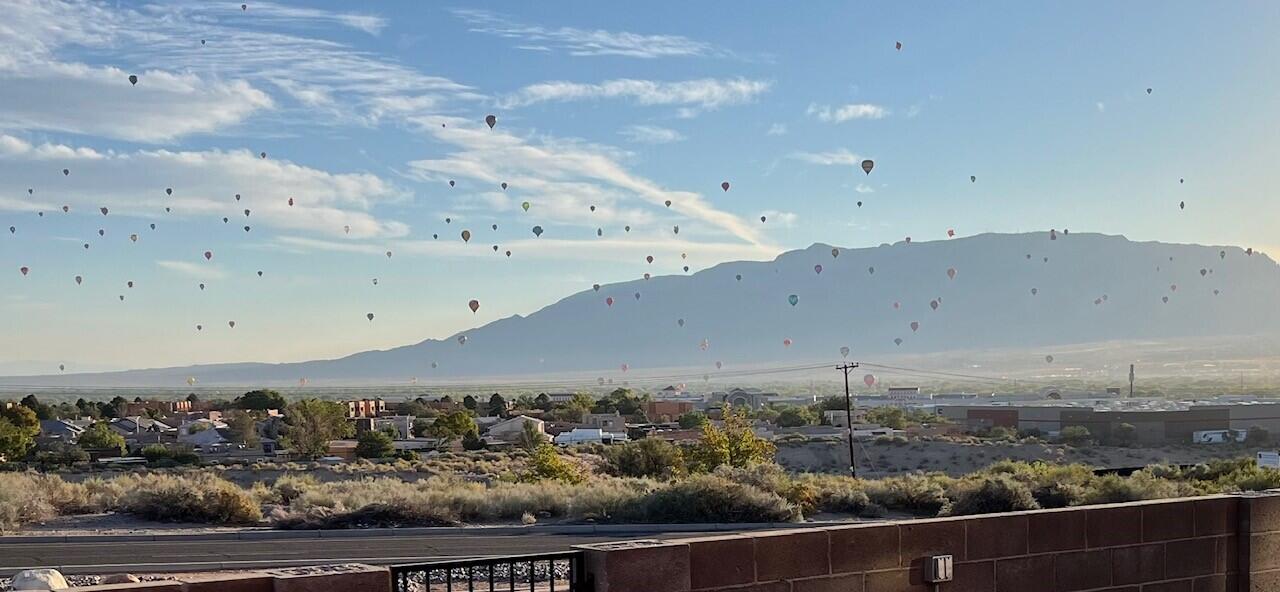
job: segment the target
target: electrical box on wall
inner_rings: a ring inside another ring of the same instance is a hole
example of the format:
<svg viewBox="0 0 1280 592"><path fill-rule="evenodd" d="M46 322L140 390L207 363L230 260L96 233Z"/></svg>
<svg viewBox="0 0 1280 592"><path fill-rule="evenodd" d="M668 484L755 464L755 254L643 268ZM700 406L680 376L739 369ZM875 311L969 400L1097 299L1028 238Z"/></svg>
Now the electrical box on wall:
<svg viewBox="0 0 1280 592"><path fill-rule="evenodd" d="M925 582L934 583L949 582L953 580L953 555L938 555L927 558L924 565L925 569Z"/></svg>

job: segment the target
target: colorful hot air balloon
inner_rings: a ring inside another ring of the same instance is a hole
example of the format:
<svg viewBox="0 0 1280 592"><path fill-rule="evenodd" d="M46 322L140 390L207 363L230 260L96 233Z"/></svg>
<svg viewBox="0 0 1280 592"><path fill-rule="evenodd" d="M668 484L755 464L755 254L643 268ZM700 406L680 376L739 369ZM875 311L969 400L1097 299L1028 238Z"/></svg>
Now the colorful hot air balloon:
<svg viewBox="0 0 1280 592"><path fill-rule="evenodd" d="M936 311L940 305L940 301L937 299L935 299L930 301L930 305L931 309Z"/></svg>
<svg viewBox="0 0 1280 592"><path fill-rule="evenodd" d="M723 191L727 192L728 191L730 187L730 183L728 181L724 181L720 185Z"/></svg>
<svg viewBox="0 0 1280 592"><path fill-rule="evenodd" d="M83 281L83 280L82 276L78 275L74 276L74 280L77 285L81 285Z"/></svg>
<svg viewBox="0 0 1280 592"><path fill-rule="evenodd" d="M543 228L540 226L534 226L532 229L533 235L534 233L536 237L540 237L543 233Z"/></svg>
<svg viewBox="0 0 1280 592"><path fill-rule="evenodd" d="M102 207L101 206L100 211L104 216L108 215L109 211L107 207Z"/></svg>
<svg viewBox="0 0 1280 592"><path fill-rule="evenodd" d="M798 295L792 294L788 296L787 300L792 306L796 306L798 303Z"/></svg>
<svg viewBox="0 0 1280 592"><path fill-rule="evenodd" d="M293 197L289 197L287 201L288 206L293 207L295 202Z"/></svg>
<svg viewBox="0 0 1280 592"><path fill-rule="evenodd" d="M473 299L469 301L468 305L473 314L477 312L480 306L478 300Z"/></svg>
<svg viewBox="0 0 1280 592"><path fill-rule="evenodd" d="M211 260L213 255L214 254L210 251L206 251L202 254L206 260Z"/></svg>
<svg viewBox="0 0 1280 592"><path fill-rule="evenodd" d="M876 377L871 374L867 374L863 376L863 381L866 386L870 388L874 385L876 381Z"/></svg>
<svg viewBox="0 0 1280 592"><path fill-rule="evenodd" d="M902 49L902 44L899 40L899 42L895 42L895 49L899 51Z"/></svg>
<svg viewBox="0 0 1280 592"><path fill-rule="evenodd" d="M910 323L910 327L913 332L917 332L919 328L920 325L918 321L913 321Z"/></svg>
<svg viewBox="0 0 1280 592"><path fill-rule="evenodd" d="M721 361L717 361L716 360L715 365L718 370L723 368L723 362Z"/></svg>
<svg viewBox="0 0 1280 592"><path fill-rule="evenodd" d="M469 241L471 237L471 232L468 230L463 230L461 233L461 237L464 241L465 242L469 242Z"/></svg>
<svg viewBox="0 0 1280 592"><path fill-rule="evenodd" d="M683 327L685 325L685 321L682 317L677 319L677 324L679 327Z"/></svg>
<svg viewBox="0 0 1280 592"><path fill-rule="evenodd" d="M621 371L625 373L629 370L629 365L625 363L624 363L620 365L620 367Z"/></svg>
<svg viewBox="0 0 1280 592"><path fill-rule="evenodd" d="M832 248L831 253L833 258L837 258L839 256L840 252L838 248Z"/></svg>
<svg viewBox="0 0 1280 592"><path fill-rule="evenodd" d="M1030 291L1033 296L1037 295L1038 293L1038 289L1033 287Z"/></svg>
<svg viewBox="0 0 1280 592"><path fill-rule="evenodd" d="M814 269L815 273L820 275L822 273L823 267L821 264L815 264Z"/></svg>
<svg viewBox="0 0 1280 592"><path fill-rule="evenodd" d="M20 273L24 276L24 277L28 275L30 270L28 266L23 266L19 268Z"/></svg>
<svg viewBox="0 0 1280 592"><path fill-rule="evenodd" d="M485 117L485 121L491 130L496 126L496 116L490 114Z"/></svg>
<svg viewBox="0 0 1280 592"><path fill-rule="evenodd" d="M947 231L947 235L950 239L951 238L955 236L955 232L954 229L948 229Z"/></svg>
<svg viewBox="0 0 1280 592"><path fill-rule="evenodd" d="M521 205L522 209L526 212L530 210L531 204L529 201L524 201Z"/></svg>
<svg viewBox="0 0 1280 592"><path fill-rule="evenodd" d="M847 358L847 357L850 352L850 348L846 346L842 346L839 350L843 358Z"/></svg>
<svg viewBox="0 0 1280 592"><path fill-rule="evenodd" d="M455 182L454 180L450 180L448 183L449 183L450 187L454 187L456 183Z"/></svg>
<svg viewBox="0 0 1280 592"><path fill-rule="evenodd" d="M130 241L136 243L138 239L138 235L135 233L129 236Z"/></svg>
<svg viewBox="0 0 1280 592"><path fill-rule="evenodd" d="M651 255L647 256L646 257L646 262L650 264L652 264L652 263L654 259Z"/></svg>
<svg viewBox="0 0 1280 592"><path fill-rule="evenodd" d="M868 176L874 167L874 162L869 159L861 161L861 167Z"/></svg>
<svg viewBox="0 0 1280 592"><path fill-rule="evenodd" d="M900 338L896 338L892 341L894 341L895 345L899 346L902 344L903 340Z"/></svg>
<svg viewBox="0 0 1280 592"><path fill-rule="evenodd" d="M607 297L605 300L606 304L611 307L615 300L611 297Z"/></svg>
<svg viewBox="0 0 1280 592"><path fill-rule="evenodd" d="M956 272L955 268L948 268L946 272L948 277L953 280L956 276Z"/></svg>
<svg viewBox="0 0 1280 592"><path fill-rule="evenodd" d="M505 182L501 182L500 185L501 189L505 191L506 190L508 189L508 184Z"/></svg>
<svg viewBox="0 0 1280 592"><path fill-rule="evenodd" d="M138 77L132 74L128 76L128 80L131 84L132 85L136 85L138 81Z"/></svg>

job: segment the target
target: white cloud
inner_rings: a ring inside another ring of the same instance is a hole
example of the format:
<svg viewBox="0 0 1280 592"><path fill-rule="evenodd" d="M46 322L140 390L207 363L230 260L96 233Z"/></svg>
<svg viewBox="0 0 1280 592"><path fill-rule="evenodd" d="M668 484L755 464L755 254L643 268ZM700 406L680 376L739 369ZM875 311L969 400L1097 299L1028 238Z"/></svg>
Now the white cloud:
<svg viewBox="0 0 1280 592"><path fill-rule="evenodd" d="M646 125L631 125L618 132L633 142L651 144L663 144L677 142L685 140L684 136L677 131L672 129Z"/></svg>
<svg viewBox="0 0 1280 592"><path fill-rule="evenodd" d="M516 22L489 11L472 9L454 9L453 14L471 25L471 31L519 41L518 48L539 51L559 50L575 56L622 56L640 58L678 57L683 56L720 56L728 53L707 43L675 35L648 35L621 31L591 30L568 27L547 27Z"/></svg>
<svg viewBox="0 0 1280 592"><path fill-rule="evenodd" d="M173 260L157 260L155 263L161 268L197 279L224 279L228 276L227 272L216 265L207 262L201 263Z"/></svg>
<svg viewBox="0 0 1280 592"><path fill-rule="evenodd" d="M495 253L488 244L473 240L470 244L455 240L398 240L382 245L358 244L337 241L290 236L276 236L273 242L281 249L304 254L315 251L348 252L382 256L386 250L392 250L396 256L467 257L487 258L505 257L505 250L512 250L512 257L524 260L583 260L616 261L627 258L638 258L637 253L650 254L662 261L686 261L678 258L681 253L696 254L702 261L713 262L728 260L766 260L777 256L778 250L743 243L676 240L667 238L605 239L579 240L544 237L502 242L499 253Z"/></svg>
<svg viewBox="0 0 1280 592"><path fill-rule="evenodd" d="M788 134L788 129L786 125L781 123L775 123L770 126L766 132L766 135L771 136L779 136Z"/></svg>
<svg viewBox="0 0 1280 592"><path fill-rule="evenodd" d="M833 151L819 152L794 152L787 156L792 159L813 164L827 166L854 166L860 164L864 157L850 152L847 149L841 148Z"/></svg>
<svg viewBox="0 0 1280 592"><path fill-rule="evenodd" d="M466 179L490 188L507 181L514 201L528 200L540 208L539 216L557 216L557 222L593 227L610 218L634 225L671 220L682 225L682 237L701 232L726 233L752 245L767 246L757 229L733 214L720 210L698 193L667 189L653 181L629 172L618 160L622 155L606 146L548 138L522 139L502 130L493 130L462 120L449 120L447 127L441 127L435 117L421 123L421 128L437 141L455 148L453 152L441 158L409 162L411 173L419 179L442 182L449 179ZM642 205L658 214L645 214L637 205ZM590 213L587 205L600 205L595 213Z"/></svg>
<svg viewBox="0 0 1280 592"><path fill-rule="evenodd" d="M1095 103L1095 106L1098 112L1105 112L1106 108L1105 102L1099 101Z"/></svg>
<svg viewBox="0 0 1280 592"><path fill-rule="evenodd" d="M249 18L255 26L265 22L298 30L340 25L375 34L386 24L378 17L254 2L247 14L236 3L177 2L148 4L133 10L95 1L16 1L5 4L5 21L0 27L0 124L10 129L53 130L148 142L170 141L185 134L216 131L260 113L272 113L282 121L304 119L311 123L377 124L382 116L416 113L455 103L473 104L485 98L468 87L439 76L432 76L336 42L244 25ZM141 78L135 87L126 82L129 73ZM267 96L267 89L280 89L279 96Z"/></svg>
<svg viewBox="0 0 1280 592"><path fill-rule="evenodd" d="M874 188L863 183L858 183L855 189L856 192L862 194L874 193Z"/></svg>
<svg viewBox="0 0 1280 592"><path fill-rule="evenodd" d="M805 113L821 121L828 122L840 123L856 119L881 119L887 116L889 112L883 107L872 104L848 104L834 107L825 105L810 104Z"/></svg>
<svg viewBox="0 0 1280 592"><path fill-rule="evenodd" d="M750 102L771 88L771 82L741 78L723 79L703 79L674 82L628 79L612 80L597 84L554 81L539 83L527 86L499 101L501 107L518 107L537 103L608 99L629 99L640 105L676 105L693 106L704 110Z"/></svg>
<svg viewBox="0 0 1280 592"><path fill-rule="evenodd" d="M351 238L403 236L409 232L406 224L374 217L368 211L377 204L407 199L407 192L374 175L365 173L332 173L273 158L264 159L245 150L99 152L64 145L48 144L35 145L16 137L0 134L0 177L11 181L15 186L34 188L36 199L58 201L44 205L51 210L64 204L73 206L73 212L90 212L105 206L115 215L149 217L231 217L255 228L268 227L301 230ZM67 168L71 174L63 176L59 169ZM174 190L172 197L165 194L166 187ZM287 205L290 197L295 199L295 206ZM352 227L348 236L343 226ZM243 217L246 207L252 214ZM243 196L236 202L235 192Z"/></svg>
<svg viewBox="0 0 1280 592"><path fill-rule="evenodd" d="M0 70L0 128L66 132L142 142L161 142L198 132L210 132L242 122L254 112L272 107L271 97L243 81L224 82L208 81L193 74L176 75L161 71L138 72L139 85L130 85L127 72L111 67L94 67L76 63L51 62L38 67Z"/></svg>

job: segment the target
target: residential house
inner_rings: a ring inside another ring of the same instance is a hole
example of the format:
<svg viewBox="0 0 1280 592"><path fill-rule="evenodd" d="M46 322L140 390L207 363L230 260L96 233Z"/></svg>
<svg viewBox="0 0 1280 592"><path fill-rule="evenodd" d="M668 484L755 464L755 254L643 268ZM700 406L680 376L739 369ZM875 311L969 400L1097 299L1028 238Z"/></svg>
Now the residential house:
<svg viewBox="0 0 1280 592"><path fill-rule="evenodd" d="M343 401L346 408L346 417L353 418L378 417L386 411L386 404L384 400L380 398L366 399Z"/></svg>
<svg viewBox="0 0 1280 592"><path fill-rule="evenodd" d="M663 400L652 400L645 402L643 407L644 413L650 422L669 422L676 421L680 416L693 411L695 406L690 402Z"/></svg>
<svg viewBox="0 0 1280 592"><path fill-rule="evenodd" d="M78 425L70 420L56 419L54 420L41 420L39 440L43 442L65 442L74 443L86 428Z"/></svg>
<svg viewBox="0 0 1280 592"><path fill-rule="evenodd" d="M559 446L564 446L593 443L610 444L622 442L626 442L628 438L625 432L611 432L597 428L575 428L569 431L561 433L554 438L554 443Z"/></svg>
<svg viewBox="0 0 1280 592"><path fill-rule="evenodd" d="M182 412L191 412L193 407L192 401L182 400L136 400L133 402L127 403L123 415L126 416L144 416L151 412L165 415Z"/></svg>
<svg viewBox="0 0 1280 592"><path fill-rule="evenodd" d="M617 411L610 413L592 413L584 414L583 423L592 428L597 428L609 432L626 432L625 421L621 414Z"/></svg>
<svg viewBox="0 0 1280 592"><path fill-rule="evenodd" d="M518 441L525 429L525 423L533 424L535 432L546 437L545 423L543 420L524 415L518 415L490 426L486 433L487 439L510 443Z"/></svg>

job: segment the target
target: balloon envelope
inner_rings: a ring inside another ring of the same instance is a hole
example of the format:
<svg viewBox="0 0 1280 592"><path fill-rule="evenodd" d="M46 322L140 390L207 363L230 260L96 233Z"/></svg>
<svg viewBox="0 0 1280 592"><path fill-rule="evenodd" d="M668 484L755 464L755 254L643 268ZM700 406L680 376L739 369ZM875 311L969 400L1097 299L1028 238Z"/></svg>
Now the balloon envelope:
<svg viewBox="0 0 1280 592"><path fill-rule="evenodd" d="M874 162L869 159L861 161L861 167L868 176L874 167Z"/></svg>

